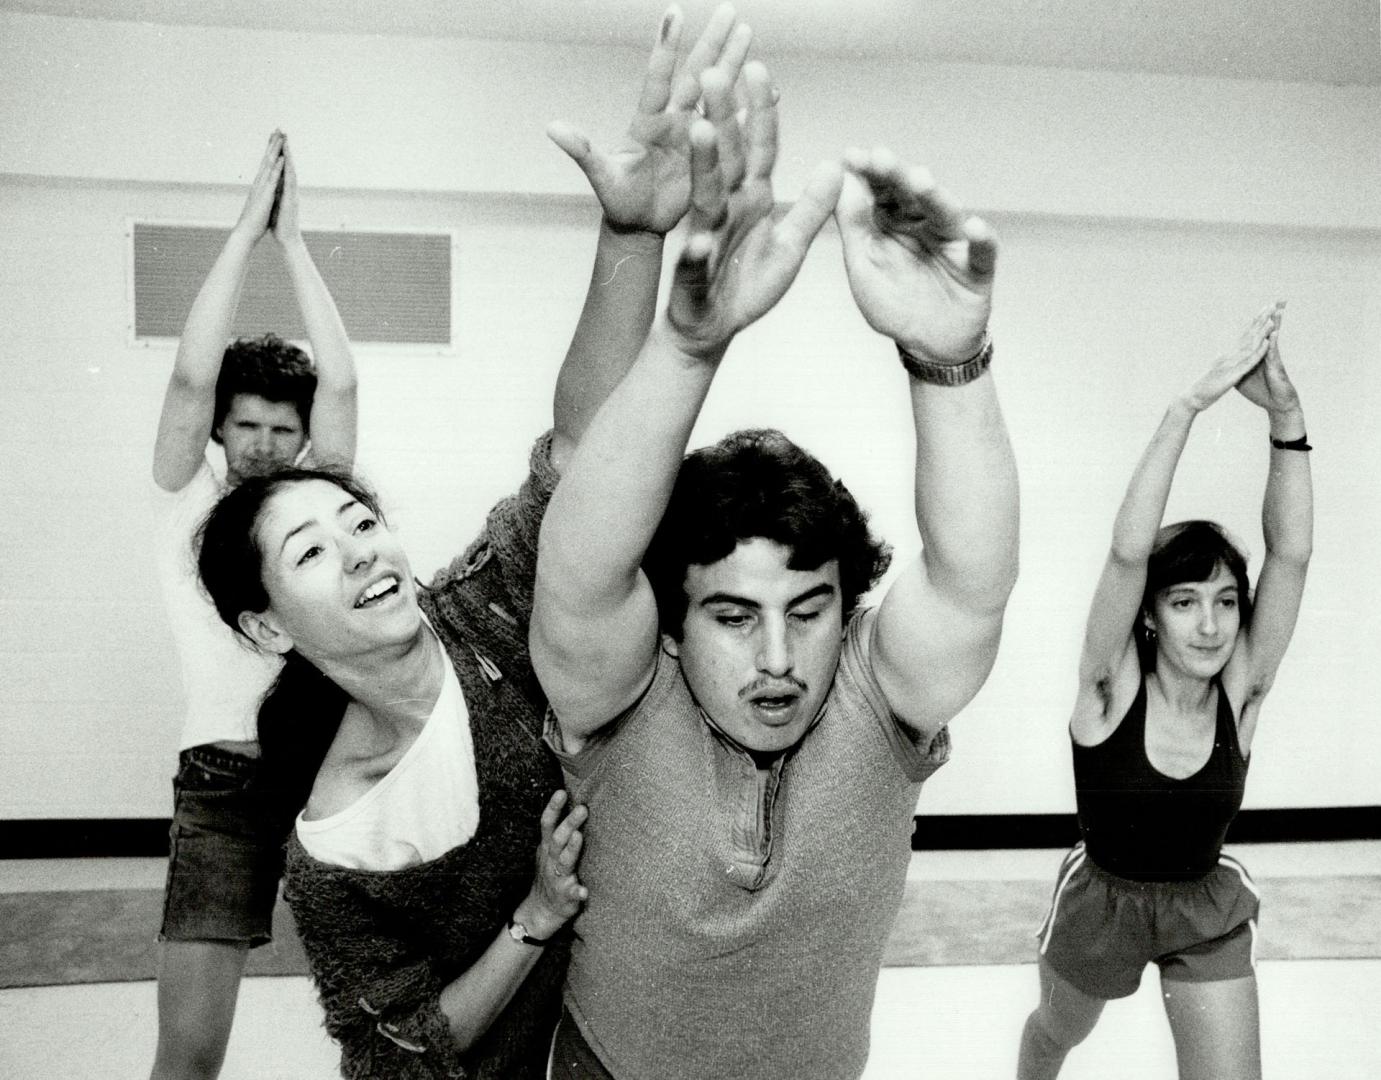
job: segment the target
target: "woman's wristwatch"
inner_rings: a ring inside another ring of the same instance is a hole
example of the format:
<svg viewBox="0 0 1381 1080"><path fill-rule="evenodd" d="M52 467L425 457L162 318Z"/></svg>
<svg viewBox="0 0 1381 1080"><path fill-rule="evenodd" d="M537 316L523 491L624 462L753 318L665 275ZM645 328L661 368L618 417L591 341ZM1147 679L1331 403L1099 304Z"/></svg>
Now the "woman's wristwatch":
<svg viewBox="0 0 1381 1080"><path fill-rule="evenodd" d="M530 936L527 927L522 923L518 921L511 915L507 922L507 931L509 935L515 942L536 946L544 946L549 943L550 939L541 939Z"/></svg>

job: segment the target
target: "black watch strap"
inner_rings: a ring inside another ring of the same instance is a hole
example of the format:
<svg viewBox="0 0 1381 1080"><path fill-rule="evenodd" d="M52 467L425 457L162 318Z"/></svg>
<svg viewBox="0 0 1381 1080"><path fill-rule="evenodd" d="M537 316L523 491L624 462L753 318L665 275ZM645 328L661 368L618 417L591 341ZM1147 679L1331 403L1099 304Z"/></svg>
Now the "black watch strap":
<svg viewBox="0 0 1381 1080"><path fill-rule="evenodd" d="M544 946L549 943L549 939L541 939L530 936L525 925L516 921L511 915L507 922L507 932L514 941L533 946Z"/></svg>

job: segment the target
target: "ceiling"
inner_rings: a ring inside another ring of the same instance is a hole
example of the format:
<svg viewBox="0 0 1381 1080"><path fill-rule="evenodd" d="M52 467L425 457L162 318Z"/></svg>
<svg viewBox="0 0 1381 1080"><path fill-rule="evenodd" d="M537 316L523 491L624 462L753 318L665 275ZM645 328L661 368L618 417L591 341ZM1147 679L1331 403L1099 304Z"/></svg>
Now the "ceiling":
<svg viewBox="0 0 1381 1080"><path fill-rule="evenodd" d="M816 54L939 62L967 62L1347 85L1381 85L1381 4L1372 0L738 0L738 11L754 28L761 54ZM644 46L649 42L665 5L661 0L343 0L0 0L0 10L154 23L355 34L381 34ZM704 23L716 0L680 0L692 32Z"/></svg>

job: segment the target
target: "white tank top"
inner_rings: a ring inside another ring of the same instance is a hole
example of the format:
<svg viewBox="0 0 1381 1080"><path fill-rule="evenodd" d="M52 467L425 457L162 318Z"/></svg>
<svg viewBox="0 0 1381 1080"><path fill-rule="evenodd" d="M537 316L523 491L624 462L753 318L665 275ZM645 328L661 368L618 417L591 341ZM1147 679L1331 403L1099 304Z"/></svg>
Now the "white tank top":
<svg viewBox="0 0 1381 1080"><path fill-rule="evenodd" d="M168 618L180 664L186 707L178 749L226 740L247 741L257 740L257 715L261 700L283 665L278 656L260 652L222 622L206 594L201 589L191 540L203 517L227 489L204 457L196 474L184 488L172 494L155 488L154 505L157 567Z"/></svg>
<svg viewBox="0 0 1381 1080"><path fill-rule="evenodd" d="M447 656L441 692L420 734L396 765L353 804L324 818L306 821L300 813L294 826L305 851L320 861L349 868L384 871L397 870L433 860L473 838L479 823L478 783L467 707L454 669Z"/></svg>

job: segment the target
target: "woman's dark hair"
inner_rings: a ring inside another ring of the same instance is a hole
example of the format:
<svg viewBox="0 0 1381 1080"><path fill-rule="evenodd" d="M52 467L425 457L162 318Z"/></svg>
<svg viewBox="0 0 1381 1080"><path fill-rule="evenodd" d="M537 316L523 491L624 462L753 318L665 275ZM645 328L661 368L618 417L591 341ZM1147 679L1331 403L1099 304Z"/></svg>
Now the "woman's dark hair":
<svg viewBox="0 0 1381 1080"><path fill-rule="evenodd" d="M263 612L270 604L262 579L263 557L257 541L258 525L271 498L289 486L310 481L333 483L382 518L377 496L365 485L345 470L288 468L265 476L249 476L226 493L214 506L201 525L194 540L201 583L223 621L250 644L238 622L241 611ZM284 666L259 708L258 727L261 757L260 783L275 803L274 810L287 823L305 804L318 770L334 738L349 696L308 661L291 650L284 658Z"/></svg>
<svg viewBox="0 0 1381 1080"><path fill-rule="evenodd" d="M847 622L863 596L885 572L891 560L890 548L870 533L867 517L843 483L836 480L818 460L775 429L736 431L713 446L694 451L683 461L665 513L642 564L656 595L662 631L679 641L688 601L684 582L690 565L708 565L730 555L741 541L761 537L791 550L788 566L794 570L814 570L830 560L838 560L843 614Z"/></svg>
<svg viewBox="0 0 1381 1080"><path fill-rule="evenodd" d="M1237 586L1240 627L1250 626L1252 604L1246 557L1221 526L1209 520L1187 520L1163 526L1159 531L1147 566L1147 577L1141 606L1133 630L1143 673L1155 671L1156 645L1145 625L1144 617L1153 613L1156 594L1179 583L1207 581L1221 565L1230 572Z"/></svg>
<svg viewBox="0 0 1381 1080"><path fill-rule="evenodd" d="M212 436L215 441L222 442L219 433L235 394L251 394L272 402L286 402L294 406L300 418L304 434L309 434L310 412L318 379L311 361L304 351L269 332L257 338L239 338L225 349L215 391Z"/></svg>

